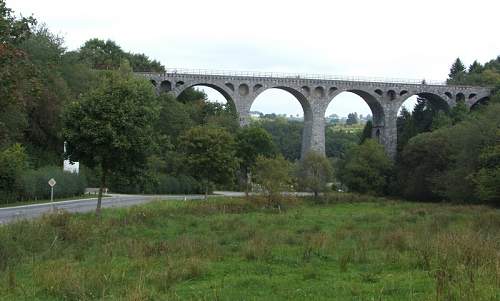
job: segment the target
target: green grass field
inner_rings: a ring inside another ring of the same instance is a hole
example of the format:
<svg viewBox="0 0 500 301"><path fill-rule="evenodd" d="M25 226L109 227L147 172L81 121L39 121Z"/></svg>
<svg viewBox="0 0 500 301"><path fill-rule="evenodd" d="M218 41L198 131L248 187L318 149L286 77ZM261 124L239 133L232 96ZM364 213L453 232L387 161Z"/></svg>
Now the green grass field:
<svg viewBox="0 0 500 301"><path fill-rule="evenodd" d="M263 200L227 199L212 199L208 201L161 202L125 209L104 210L102 219L98 220L91 214L71 215L63 212L33 221L20 222L0 227L0 300L310 300L500 300L500 211L486 206L468 206L401 202L335 193L326 203L318 204L302 199L283 199L280 208L268 208Z"/></svg>

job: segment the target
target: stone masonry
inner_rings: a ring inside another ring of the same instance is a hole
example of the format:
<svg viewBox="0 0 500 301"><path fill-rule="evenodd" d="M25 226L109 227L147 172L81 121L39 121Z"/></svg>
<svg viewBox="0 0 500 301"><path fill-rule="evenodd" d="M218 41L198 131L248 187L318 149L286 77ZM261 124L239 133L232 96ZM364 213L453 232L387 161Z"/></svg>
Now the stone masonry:
<svg viewBox="0 0 500 301"><path fill-rule="evenodd" d="M240 126L248 125L250 116L250 109L257 96L267 89L275 88L287 91L293 95L300 103L304 111L304 131L302 137L302 156L310 149L325 154L325 112L330 102L340 93L346 91L354 93L364 99L371 109L373 117L373 128L372 137L379 140L384 146L388 155L392 158L396 156L397 136L397 130L396 123L398 110L406 99L414 95L418 95L431 101L439 101L444 103L451 109L458 101L463 100L469 109L477 103L481 102L489 97L492 89L482 87L464 86L456 86L423 82L395 81L367 80L334 78L278 74L216 72L179 70L162 73L137 73L151 81L158 93L166 92L178 96L188 87L203 86L211 87L219 92L225 97L229 104L234 105L239 116Z"/></svg>

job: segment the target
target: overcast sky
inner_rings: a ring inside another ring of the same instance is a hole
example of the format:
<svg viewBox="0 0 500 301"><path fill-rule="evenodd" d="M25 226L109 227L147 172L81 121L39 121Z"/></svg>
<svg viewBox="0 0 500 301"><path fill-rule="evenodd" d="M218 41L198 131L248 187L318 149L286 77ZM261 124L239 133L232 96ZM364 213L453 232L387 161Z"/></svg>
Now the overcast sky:
<svg viewBox="0 0 500 301"><path fill-rule="evenodd" d="M169 67L332 74L336 75L445 80L452 62L459 56L467 66L476 59L483 63L500 55L500 41L498 37L500 0L437 0L393 1L383 0L299 1L255 0L247 1L225 0L198 1L188 0L144 0L140 1L90 0L83 1L63 0L7 0L7 5L18 14L33 15L54 32L64 36L68 50L78 49L89 38L113 39L126 51L144 53ZM302 115L302 110L298 102L289 93L272 89L262 94L251 108L259 111ZM327 111L327 115L334 113L345 116L350 112L370 113L368 106L356 96L344 93L334 98ZM210 98L217 98L217 94L209 93Z"/></svg>

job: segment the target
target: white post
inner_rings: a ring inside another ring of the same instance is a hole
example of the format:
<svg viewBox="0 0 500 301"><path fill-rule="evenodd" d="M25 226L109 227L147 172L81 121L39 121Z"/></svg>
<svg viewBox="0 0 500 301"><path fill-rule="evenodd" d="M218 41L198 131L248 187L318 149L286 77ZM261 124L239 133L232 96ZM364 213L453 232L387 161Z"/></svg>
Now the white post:
<svg viewBox="0 0 500 301"><path fill-rule="evenodd" d="M53 191L54 187L52 185L51 187L51 198L52 210L54 211L53 196Z"/></svg>

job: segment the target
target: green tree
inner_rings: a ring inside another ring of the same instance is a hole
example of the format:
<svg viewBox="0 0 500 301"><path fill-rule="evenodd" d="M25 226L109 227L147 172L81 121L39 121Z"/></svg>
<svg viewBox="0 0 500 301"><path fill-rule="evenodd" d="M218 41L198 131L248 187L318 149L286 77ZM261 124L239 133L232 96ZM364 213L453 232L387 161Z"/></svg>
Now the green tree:
<svg viewBox="0 0 500 301"><path fill-rule="evenodd" d="M360 140L358 132L347 131L340 128L340 129L335 126L328 126L325 130L325 152L327 157L331 158L340 159L344 157L348 149L353 145L358 144Z"/></svg>
<svg viewBox="0 0 500 301"><path fill-rule="evenodd" d="M448 83L460 83L460 82L463 78L465 76L466 70L465 66L460 59L461 58L457 58L450 68L450 72L448 76Z"/></svg>
<svg viewBox="0 0 500 301"><path fill-rule="evenodd" d="M338 169L338 177L342 184L346 185L350 190L362 193L366 193L379 195L387 193L390 182L390 176L393 168L391 160L388 158L382 145L372 139L368 139L363 143L352 147L347 153L345 159L340 162Z"/></svg>
<svg viewBox="0 0 500 301"><path fill-rule="evenodd" d="M240 169L243 176L246 194L248 195L248 190L250 182L249 174L258 156L270 157L275 154L275 147L270 134L262 128L253 126L247 126L249 127L244 127L239 130L236 136L236 147L237 151L236 154L240 161Z"/></svg>
<svg viewBox="0 0 500 301"><path fill-rule="evenodd" d="M452 150L442 130L434 133L423 133L416 136L409 140L402 153L398 166L399 166L398 175L400 193L405 197L410 199L424 201L436 200L440 198L436 191L436 179L442 171L447 169L451 161L450 157Z"/></svg>
<svg viewBox="0 0 500 301"><path fill-rule="evenodd" d="M359 120L357 113L349 113L346 121L346 125L351 125L358 124Z"/></svg>
<svg viewBox="0 0 500 301"><path fill-rule="evenodd" d="M270 114L266 117L260 118L251 125L262 127L271 134L274 143L278 151L289 161L300 160L302 140L301 138L304 125L303 121L290 121L283 117L273 116Z"/></svg>
<svg viewBox="0 0 500 301"><path fill-rule="evenodd" d="M32 18L16 18L12 10L6 7L5 1L0 0L0 147L5 147L21 140L28 122L25 111L25 106L26 96L29 95L30 89L29 83L33 76L33 69L28 59L27 54L18 46L32 35L32 30L36 23L36 20Z"/></svg>
<svg viewBox="0 0 500 301"><path fill-rule="evenodd" d="M267 196L268 200L270 206L279 204L280 196L282 192L290 189L292 179L290 175L291 173L291 167L289 162L282 156L278 156L274 158L269 158L262 156L258 156L254 165L253 170L254 179L257 184L260 184Z"/></svg>
<svg viewBox="0 0 500 301"><path fill-rule="evenodd" d="M5 199L9 200L10 199L16 200L22 187L21 176L28 167L27 160L27 156L24 148L19 144L14 144L9 147L1 151L0 152L0 200Z"/></svg>
<svg viewBox="0 0 500 301"><path fill-rule="evenodd" d="M180 151L184 154L186 167L192 176L199 180L203 184L205 193L205 199L208 198L209 187L214 184L225 184L231 181L238 166L238 162L236 155L234 139L225 129L210 127L197 126L186 131L180 138Z"/></svg>
<svg viewBox="0 0 500 301"><path fill-rule="evenodd" d="M329 160L325 156L318 153L314 151L309 151L302 160L299 164L298 178L299 186L305 189L314 193L314 198L318 200L319 193L326 191L328 181L330 181L333 175L333 169Z"/></svg>
<svg viewBox="0 0 500 301"><path fill-rule="evenodd" d="M476 59L469 67L468 71L469 75L471 73L481 73L483 71L483 67Z"/></svg>
<svg viewBox="0 0 500 301"><path fill-rule="evenodd" d="M154 125L159 113L159 105L149 82L137 78L130 74L122 74L115 72L107 72L102 74L99 85L83 96L80 101L74 102L69 105L64 116L64 137L67 142L67 157L74 161L80 161L90 167L99 167L101 176L99 193L96 214L100 215L102 192L107 183L107 177L113 172L122 172L133 171L146 166L148 157L154 149L155 142Z"/></svg>
<svg viewBox="0 0 500 301"><path fill-rule="evenodd" d="M366 140L372 138L373 122L370 120L368 120L365 125L361 134L360 143L362 143Z"/></svg>
<svg viewBox="0 0 500 301"><path fill-rule="evenodd" d="M90 65L92 69L105 70L115 70L119 68L122 60L125 56L125 52L113 41L108 39L106 41L94 38L85 42L83 46L79 50L80 59Z"/></svg>
<svg viewBox="0 0 500 301"><path fill-rule="evenodd" d="M480 156L480 169L474 175L472 178L477 186L477 194L480 200L485 201L491 201L500 202L500 128L497 132L497 137L495 145L487 147L483 150Z"/></svg>

